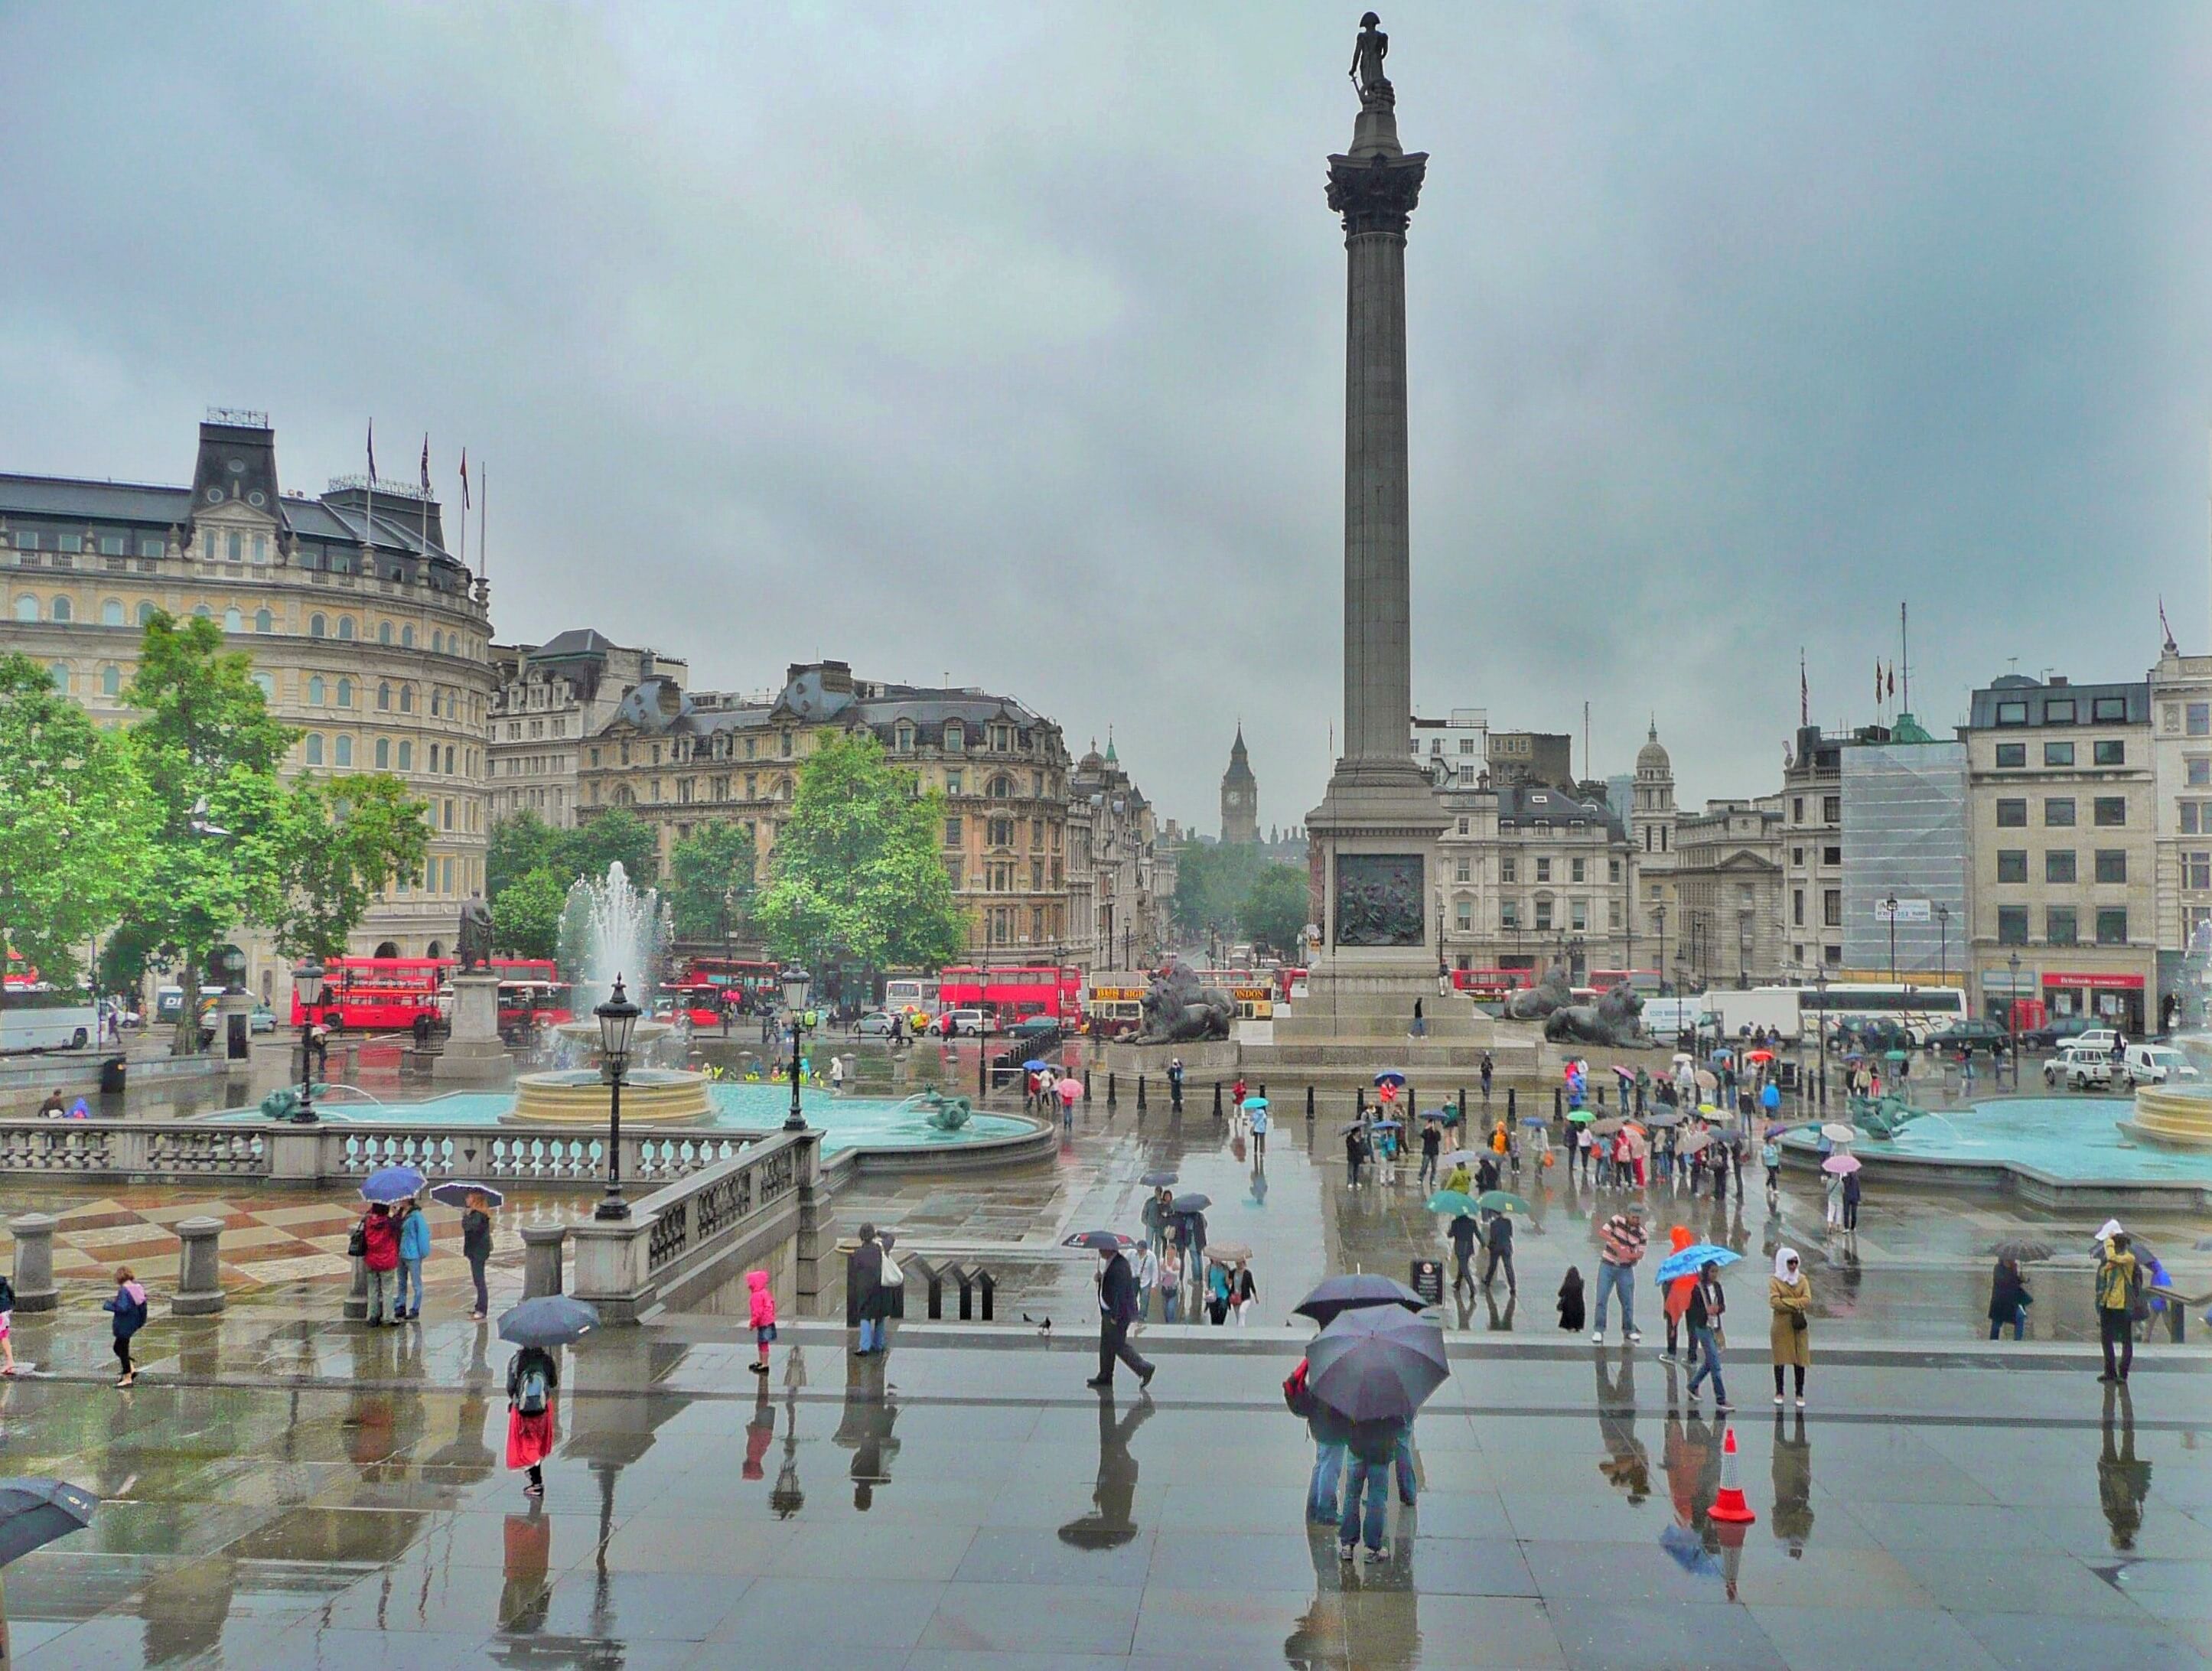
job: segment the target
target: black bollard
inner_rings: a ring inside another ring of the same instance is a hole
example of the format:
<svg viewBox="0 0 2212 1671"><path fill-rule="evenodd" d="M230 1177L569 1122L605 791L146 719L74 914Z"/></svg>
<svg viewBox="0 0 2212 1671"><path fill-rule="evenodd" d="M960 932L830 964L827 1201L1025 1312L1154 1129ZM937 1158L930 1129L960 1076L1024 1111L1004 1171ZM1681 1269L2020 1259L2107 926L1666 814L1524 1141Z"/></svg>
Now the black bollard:
<svg viewBox="0 0 2212 1671"><path fill-rule="evenodd" d="M1455 1095L1455 1106L1462 1123L1464 1124L1466 1115L1466 1091L1463 1086L1457 1089Z"/></svg>
<svg viewBox="0 0 2212 1671"><path fill-rule="evenodd" d="M1146 1109L1147 1103L1146 1083L1145 1076L1140 1073L1137 1082L1137 1109L1141 1113Z"/></svg>
<svg viewBox="0 0 2212 1671"><path fill-rule="evenodd" d="M1107 1100L1109 1107L1116 1105L1118 1101L1118 1075L1109 1072Z"/></svg>
<svg viewBox="0 0 2212 1671"><path fill-rule="evenodd" d="M1091 1068L1085 1066L1082 1076L1082 1085L1084 1098L1086 1102L1091 1101Z"/></svg>
<svg viewBox="0 0 2212 1671"><path fill-rule="evenodd" d="M1509 1086L1507 1090L1506 1111L1509 1130L1517 1130L1516 1105L1516 1093L1514 1088ZM1462 1103L1462 1120L1464 1120L1464 1108Z"/></svg>
<svg viewBox="0 0 2212 1671"><path fill-rule="evenodd" d="M977 1039L979 1057L978 1072L978 1095L988 1095L990 1087L988 1074L988 1046L980 1034Z"/></svg>
<svg viewBox="0 0 2212 1671"><path fill-rule="evenodd" d="M1223 1114L1223 1088L1220 1081L1215 1081L1213 1085L1212 1106L1212 1117L1218 1120L1221 1118Z"/></svg>
<svg viewBox="0 0 2212 1671"><path fill-rule="evenodd" d="M1310 1124L1316 1120L1316 1097L1315 1087L1310 1084L1306 1087L1305 1097L1305 1120Z"/></svg>
<svg viewBox="0 0 2212 1671"><path fill-rule="evenodd" d="M1563 1086L1553 1085L1553 1121L1556 1124L1562 1116L1564 1106L1564 1096Z"/></svg>
<svg viewBox="0 0 2212 1671"><path fill-rule="evenodd" d="M1364 1098L1364 1086L1356 1088L1355 1118L1361 1119L1365 1118L1366 1107Z"/></svg>

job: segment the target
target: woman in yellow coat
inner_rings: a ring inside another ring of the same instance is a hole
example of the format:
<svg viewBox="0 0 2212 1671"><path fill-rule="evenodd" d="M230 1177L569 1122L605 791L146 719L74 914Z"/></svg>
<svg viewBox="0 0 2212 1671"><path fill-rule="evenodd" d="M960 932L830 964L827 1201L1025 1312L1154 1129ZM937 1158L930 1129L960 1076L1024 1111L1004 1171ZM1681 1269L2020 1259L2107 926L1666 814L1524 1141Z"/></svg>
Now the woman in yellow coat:
<svg viewBox="0 0 2212 1671"><path fill-rule="evenodd" d="M1772 1316L1771 1335L1776 1406L1784 1404L1784 1366L1793 1369L1796 1408L1803 1409L1806 1371L1810 1361L1808 1314L1812 1297L1808 1278L1802 1272L1797 1250L1785 1246L1778 1249L1769 1286L1769 1300Z"/></svg>

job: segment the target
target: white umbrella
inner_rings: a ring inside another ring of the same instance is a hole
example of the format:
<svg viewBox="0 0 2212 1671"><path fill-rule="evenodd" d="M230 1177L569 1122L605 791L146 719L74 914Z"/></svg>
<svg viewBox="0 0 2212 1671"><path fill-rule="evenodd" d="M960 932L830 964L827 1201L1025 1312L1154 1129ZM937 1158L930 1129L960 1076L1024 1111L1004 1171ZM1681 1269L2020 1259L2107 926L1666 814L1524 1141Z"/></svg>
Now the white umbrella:
<svg viewBox="0 0 2212 1671"><path fill-rule="evenodd" d="M1832 1143L1848 1143L1853 1141L1856 1135L1855 1128L1848 1125L1832 1121L1823 1124L1820 1128L1820 1135L1827 1139Z"/></svg>

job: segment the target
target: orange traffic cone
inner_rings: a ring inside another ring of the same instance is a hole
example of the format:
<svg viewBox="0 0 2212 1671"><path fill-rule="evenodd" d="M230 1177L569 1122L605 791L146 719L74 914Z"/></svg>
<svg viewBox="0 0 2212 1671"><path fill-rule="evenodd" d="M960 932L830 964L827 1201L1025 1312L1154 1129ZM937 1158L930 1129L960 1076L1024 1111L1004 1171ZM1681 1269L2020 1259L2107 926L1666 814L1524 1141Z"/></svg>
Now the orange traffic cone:
<svg viewBox="0 0 2212 1671"><path fill-rule="evenodd" d="M1739 1482L1739 1465L1735 1436L1732 1425L1725 1430L1720 1482L1715 1501L1708 1511L1711 1521L1749 1525L1757 1518L1747 1504Z"/></svg>

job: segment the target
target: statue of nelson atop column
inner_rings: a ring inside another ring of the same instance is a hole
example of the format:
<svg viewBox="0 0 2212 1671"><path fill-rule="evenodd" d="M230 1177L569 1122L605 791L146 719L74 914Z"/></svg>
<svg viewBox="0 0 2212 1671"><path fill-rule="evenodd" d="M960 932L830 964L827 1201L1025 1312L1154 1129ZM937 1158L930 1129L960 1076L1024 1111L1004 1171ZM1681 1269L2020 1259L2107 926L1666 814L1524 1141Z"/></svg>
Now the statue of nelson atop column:
<svg viewBox="0 0 2212 1671"><path fill-rule="evenodd" d="M1395 103L1394 91L1382 68L1388 52L1388 35L1380 29L1378 15L1370 10L1364 14L1349 75L1358 86L1364 109L1389 106Z"/></svg>

